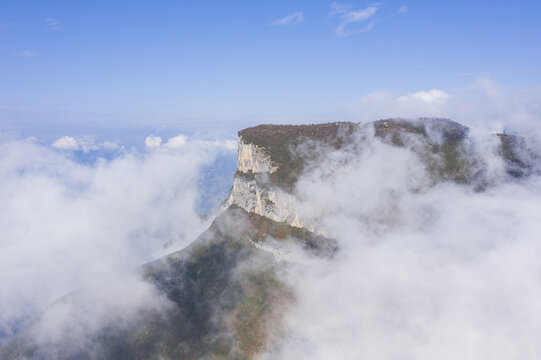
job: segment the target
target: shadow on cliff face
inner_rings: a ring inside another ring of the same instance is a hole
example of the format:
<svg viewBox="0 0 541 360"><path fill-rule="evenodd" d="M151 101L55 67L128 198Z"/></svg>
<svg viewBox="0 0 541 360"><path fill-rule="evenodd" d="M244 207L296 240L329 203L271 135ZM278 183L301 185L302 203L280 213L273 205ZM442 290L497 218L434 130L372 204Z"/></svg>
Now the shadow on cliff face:
<svg viewBox="0 0 541 360"><path fill-rule="evenodd" d="M415 129L398 139L390 132L389 138L373 136L378 127L359 132L355 147L329 153L327 148L316 165L298 180L296 191L304 216L315 218L336 239L341 250L333 260L299 265L287 274L285 281L294 289L297 302L286 317L286 333L279 344L268 352L267 359L383 359L396 358L419 359L538 359L541 355L541 346L537 340L541 314L540 256L541 211L541 178L538 172L539 158L532 156L535 141L515 151L521 162L528 163L527 172L517 177L509 168L509 159L502 158L502 144L496 135L480 135L471 129L458 156L467 158L469 181L456 181L456 173L442 174L427 163L423 153L427 144L445 145L445 135L426 134L430 141L420 139ZM445 154L431 151L437 166L447 170Z"/></svg>

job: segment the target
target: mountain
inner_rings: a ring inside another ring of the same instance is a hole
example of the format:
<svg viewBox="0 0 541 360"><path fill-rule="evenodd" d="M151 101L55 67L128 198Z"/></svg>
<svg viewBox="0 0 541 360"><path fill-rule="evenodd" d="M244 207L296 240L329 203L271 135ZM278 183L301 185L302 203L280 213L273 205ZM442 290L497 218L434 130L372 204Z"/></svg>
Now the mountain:
<svg viewBox="0 0 541 360"><path fill-rule="evenodd" d="M295 289L285 279L298 251L308 258L332 260L340 251L339 244L317 218L311 218L300 211L296 190L302 175L325 166L328 154L343 153L353 158L362 152L364 143L374 141L411 151L426 167L430 186L446 181L474 186L480 191L490 185L485 163L470 140L468 128L451 120L422 118L414 120L390 119L361 124L342 122L314 125L261 125L239 131L238 161L232 189L211 226L188 247L143 266L138 270L139 278L152 288L158 304L139 306L125 315L120 307L106 307L94 293L97 289L82 289L60 299L0 348L0 359L254 359L284 335L283 321L287 310L295 301ZM529 159L535 156L524 137L497 133L494 137L509 178L522 178L537 170ZM97 307L105 311L98 326L93 318ZM60 316L65 320L60 326L57 321Z"/></svg>
<svg viewBox="0 0 541 360"><path fill-rule="evenodd" d="M321 159L334 150L350 153L354 156L361 152L360 145L374 138L396 147L406 147L415 153L426 166L430 181L434 184L444 181L450 181L461 184L473 184L480 188L486 187L488 181L485 177L486 167L468 136L469 128L450 120L438 118L423 118L411 120L397 118L381 120L366 124L357 124L346 122L339 122L315 125L261 125L239 131L238 162L234 182L229 198L225 201L225 207L235 205L278 222L285 222L293 226L306 228L321 235L328 235L318 224L318 219L305 218L299 213L294 189L300 176L311 169L319 167ZM495 140L499 147L498 152L504 161L508 175L518 178L529 175L534 169L531 160L534 156L524 138L515 135L497 134Z"/></svg>

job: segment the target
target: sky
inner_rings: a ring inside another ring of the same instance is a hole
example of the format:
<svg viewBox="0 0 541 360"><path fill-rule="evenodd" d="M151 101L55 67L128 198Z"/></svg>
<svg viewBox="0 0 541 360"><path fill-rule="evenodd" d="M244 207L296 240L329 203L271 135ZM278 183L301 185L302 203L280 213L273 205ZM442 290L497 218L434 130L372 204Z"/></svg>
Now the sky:
<svg viewBox="0 0 541 360"><path fill-rule="evenodd" d="M523 89L538 85L541 78L541 23L541 1L386 1L382 2L280 1L264 2L242 1L152 1L0 1L0 132L21 137L33 136L50 143L63 136L88 136L141 145L148 134L169 135L202 133L212 136L234 135L241 128L262 123L309 123L357 119L350 110L350 104L374 92L387 92L398 96L437 89L447 93L467 86L480 78L488 78L507 89Z"/></svg>

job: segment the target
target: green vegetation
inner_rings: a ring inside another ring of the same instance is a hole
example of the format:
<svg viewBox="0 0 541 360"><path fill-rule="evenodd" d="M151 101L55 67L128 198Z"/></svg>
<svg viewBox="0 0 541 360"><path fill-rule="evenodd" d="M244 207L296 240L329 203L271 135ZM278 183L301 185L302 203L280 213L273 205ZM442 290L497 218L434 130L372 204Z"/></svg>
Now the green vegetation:
<svg viewBox="0 0 541 360"><path fill-rule="evenodd" d="M531 163L531 160L535 159L539 159L539 155L531 150L528 145L525 137L517 135L503 134L497 134L500 140L501 147L500 148L500 155L506 160L507 166L507 171L511 176L519 178L529 174L533 171Z"/></svg>
<svg viewBox="0 0 541 360"><path fill-rule="evenodd" d="M473 177L474 157L468 150L464 142L468 131L467 127L447 119L431 118L423 118L415 120L400 119L393 119L381 120L374 122L375 136L396 146L408 146L408 137L413 135L419 143L411 146L412 150L420 157L435 182L446 180L462 183L469 182ZM435 134L434 138L430 137L431 133Z"/></svg>
<svg viewBox="0 0 541 360"><path fill-rule="evenodd" d="M425 127L422 122L412 122L411 120L399 119L389 119L385 120L380 120L373 123L375 132L375 136L390 142L398 146L404 146L403 134L407 133L419 135L426 137L427 135Z"/></svg>
<svg viewBox="0 0 541 360"><path fill-rule="evenodd" d="M262 125L242 130L238 134L246 142L255 144L268 154L272 162L278 169L269 176L270 183L287 191L292 191L299 177L307 168L308 164L317 164L318 157L325 148L338 149L353 142L353 134L360 125L347 122L332 123L315 125ZM468 128L448 119L430 118L423 118L415 120L397 119L376 120L373 124L375 136L390 144L402 147L411 145L409 141L412 136L422 145L411 146L424 163L435 182L445 180L463 183L470 181L473 175L475 160L464 142L468 132ZM259 180L253 174L240 173L236 174L250 180Z"/></svg>
<svg viewBox="0 0 541 360"><path fill-rule="evenodd" d="M288 191L292 190L297 180L309 162L314 160L318 152L313 151L316 145L330 146L337 149L349 141L350 137L357 125L349 122L336 122L327 124L307 125L261 125L245 129L239 132L239 136L246 142L255 144L268 154L273 164L277 165L278 169L270 175L269 179L272 184ZM301 145L307 147L301 152L297 151Z"/></svg>
<svg viewBox="0 0 541 360"><path fill-rule="evenodd" d="M294 300L292 292L286 290L281 282L273 271L257 271L248 275L243 283L243 289L244 299L236 308L232 323L232 329L234 333L234 338L238 340L239 353L249 359L254 358L267 345L270 335L269 329L274 329L279 328L282 319L281 312L285 307Z"/></svg>
<svg viewBox="0 0 541 360"><path fill-rule="evenodd" d="M28 328L20 333L0 350L0 359L37 358L82 359L100 358L109 359L253 359L264 350L275 333L279 333L284 311L294 299L291 289L283 283L277 275L283 269L273 256L252 246L248 240L263 241L268 236L276 236L282 241L295 241L316 253L320 250L324 255L327 248L334 248L327 240L304 230L248 213L240 208L232 207L220 215L212 224L189 248L169 255L146 265L141 269L146 280L154 284L160 292L168 298L172 306L163 312L148 309L129 319L120 320L112 314L110 323L97 334L92 334L81 344L67 336L56 343L36 344L32 335L33 327ZM78 305L85 296L83 291L66 296L62 301ZM62 306L60 301L51 307Z"/></svg>

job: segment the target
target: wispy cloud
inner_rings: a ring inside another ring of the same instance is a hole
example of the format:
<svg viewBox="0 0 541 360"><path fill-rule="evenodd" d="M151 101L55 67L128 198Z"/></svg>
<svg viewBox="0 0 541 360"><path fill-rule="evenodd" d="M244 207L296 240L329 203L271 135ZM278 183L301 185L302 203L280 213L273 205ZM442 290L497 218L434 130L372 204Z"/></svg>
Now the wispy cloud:
<svg viewBox="0 0 541 360"><path fill-rule="evenodd" d="M350 5L334 2L331 5L331 15L338 15L341 21L335 31L336 36L348 36L354 34L368 31L373 28L375 23L371 22L360 28L350 29L349 25L366 21L376 13L380 4L374 4L363 9L352 9Z"/></svg>
<svg viewBox="0 0 541 360"><path fill-rule="evenodd" d="M131 311L133 301L124 296L132 297L140 305L154 304L154 297L140 296L141 292L137 280L133 287L124 281L126 272L130 273L137 266L172 250L184 247L208 226L198 215L195 210L199 195L197 186L206 166L212 164L220 152L205 144L197 144L172 151L157 151L142 153L130 150L110 160L103 159L92 164L81 163L68 152L59 151L30 140L13 140L0 137L0 226L2 233L0 241L0 342L5 329L16 329L30 317L36 315L54 300L75 289L101 282L95 293L107 303L121 305L115 313L137 314L142 308ZM102 310L108 307L100 300L92 298L100 304L92 307L99 312L77 309L77 314L72 313L69 307L62 307L63 313L53 312L54 317L45 318L48 333L53 339L65 329L64 325L75 324L84 317L83 328L92 330L102 325ZM61 140L56 144L68 148L81 148L81 139L74 137ZM101 286L103 279L129 285L120 294L113 291L114 286ZM166 251L164 244L170 244Z"/></svg>
<svg viewBox="0 0 541 360"><path fill-rule="evenodd" d="M406 13L408 10L408 6L404 5L399 7L398 7L396 11L395 10L395 15Z"/></svg>
<svg viewBox="0 0 541 360"><path fill-rule="evenodd" d="M94 138L91 136L74 137L68 136L64 136L54 141L51 145L52 147L58 150L78 151L82 151L87 154L90 151L101 150L105 150L112 151L119 150L123 147L115 143L110 141L106 141L102 143L96 143Z"/></svg>
<svg viewBox="0 0 541 360"><path fill-rule="evenodd" d="M35 56L35 54L32 50L28 49L26 50L25 50L20 54L21 56L29 58Z"/></svg>
<svg viewBox="0 0 541 360"><path fill-rule="evenodd" d="M425 90L406 95L398 97L396 101L403 103L407 103L413 101L420 101L427 104L445 104L449 97L451 96L442 90L436 89L430 90Z"/></svg>
<svg viewBox="0 0 541 360"><path fill-rule="evenodd" d="M541 133L541 114L539 110L539 98L541 98L541 86L536 86L520 89L509 88L486 77L480 77L468 85L452 89L429 89L400 95L384 91L373 92L354 101L347 105L347 111L351 113L355 121L367 122L376 119L382 119L401 116L406 118L429 117L446 117L467 125L483 128L485 132L500 132L511 126L513 131Z"/></svg>
<svg viewBox="0 0 541 360"><path fill-rule="evenodd" d="M45 18L44 20L46 29L51 30L60 30L60 22L57 20L53 18Z"/></svg>
<svg viewBox="0 0 541 360"><path fill-rule="evenodd" d="M150 135L145 138L145 145L148 150L176 150L181 149L187 146L202 146L210 148L220 149L223 151L231 151L235 152L237 149L237 143L233 140L203 140L189 137L183 134L168 138L166 142L161 136Z"/></svg>
<svg viewBox="0 0 541 360"><path fill-rule="evenodd" d="M304 21L304 17L302 12L296 12L291 14L290 14L272 23L272 25L278 26L285 25L293 25L301 23Z"/></svg>

